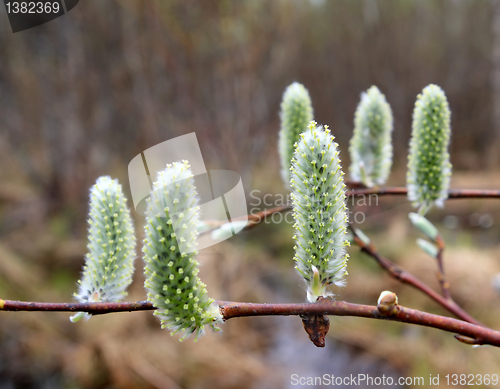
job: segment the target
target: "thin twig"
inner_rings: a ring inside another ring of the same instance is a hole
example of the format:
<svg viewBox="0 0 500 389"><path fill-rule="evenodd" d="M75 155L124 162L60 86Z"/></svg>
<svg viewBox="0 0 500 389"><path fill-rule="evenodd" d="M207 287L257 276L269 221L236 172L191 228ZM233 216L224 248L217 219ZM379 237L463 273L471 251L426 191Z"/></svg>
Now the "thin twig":
<svg viewBox="0 0 500 389"><path fill-rule="evenodd" d="M284 205L280 206L266 210L261 211L247 216L249 221L249 222L245 227L245 229L250 229L258 225L263 221L264 221L266 217L271 216L276 213L279 213L291 209L291 205ZM231 221L243 220L246 218L241 216L240 218L236 218Z"/></svg>
<svg viewBox="0 0 500 389"><path fill-rule="evenodd" d="M394 278L402 282L412 286L427 295L443 307L456 316L470 323L482 326L482 323L475 319L466 312L457 304L452 300L444 297L436 292L423 282L416 277L400 268L394 263L378 254L373 245L367 245L355 235L355 242L359 245L361 249L377 261L381 267L387 271ZM265 217L269 216L275 213L282 212L291 208L290 206L280 206L247 216L251 220L245 229L254 227L263 221Z"/></svg>
<svg viewBox="0 0 500 389"><path fill-rule="evenodd" d="M447 317L427 313L397 305L392 311L384 314L376 307L343 302L331 301L325 299L316 303L292 304L259 304L224 302L218 302L225 320L235 317L270 315L320 315L353 316L377 319L382 319L427 326L462 335L469 338L476 344L487 344L500 346L500 332L478 325Z"/></svg>
<svg viewBox="0 0 500 389"><path fill-rule="evenodd" d="M445 243L439 234L436 238L436 242L438 247L438 252L436 258L438 266L438 271L437 276L442 292L443 296L449 301L453 301L450 291L450 285L446 278L444 268L443 258L443 254L445 247Z"/></svg>
<svg viewBox="0 0 500 389"><path fill-rule="evenodd" d="M264 221L268 216L272 216L273 214L282 212L291 209L291 205L284 205L264 210L259 212L231 219L231 223L232 222L247 220L249 221L243 229L246 230L252 229ZM226 221L208 220L203 221L212 228L202 233L208 233L220 227L228 222Z"/></svg>
<svg viewBox="0 0 500 389"><path fill-rule="evenodd" d="M234 317L249 316L278 315L299 315L303 316L320 315L354 316L397 321L432 327L455 333L458 340L468 344L488 344L500 347L500 332L488 329L465 312L450 298L443 297L412 275L402 270L392 262L378 254L372 245L367 245L355 235L355 240L357 244L395 278L420 290L452 313L466 322L447 317L435 315L403 307L398 305L388 313L377 309L377 307L325 300L313 304L309 303L301 304L261 304L222 302L218 302L225 321ZM151 310L156 309L150 303L145 301L120 303L49 303L27 302L0 299L0 310L9 311L54 311L85 312L95 315L117 312ZM455 189L449 191L449 199L468 198L500 198L500 191L494 190L463 190ZM372 194L381 195L407 195L407 188L394 188L354 189L346 192L347 196ZM291 205L285 205L266 210L247 216L249 222L245 229L254 227L262 222L268 216L291 209ZM441 257L440 273L444 276ZM351 187L360 188L353 183Z"/></svg>
<svg viewBox="0 0 500 389"><path fill-rule="evenodd" d="M428 296L450 312L461 319L479 326L484 326L480 322L475 319L466 312L457 304L453 301L445 298L436 292L423 282L413 275L400 268L393 262L388 259L381 256L376 250L373 244L366 244L358 237L353 229L351 229L354 235L354 241L361 249L363 251L369 255L384 269L394 278L419 290Z"/></svg>
<svg viewBox="0 0 500 389"><path fill-rule="evenodd" d="M416 277L400 268L394 263L378 254L373 245L367 245L353 232L355 236L355 241L360 247L365 252L373 258L384 269L394 278L419 290L428 296L450 312L461 319L479 326L484 325L475 319L466 312L448 296L443 297L432 289L427 285ZM291 206L285 205L265 210L254 214L248 215L249 223L244 229L252 228L264 221L268 216L291 209ZM406 188L380 188L378 189L366 189L347 191L347 195L365 194L369 193L374 194L406 194ZM453 198L460 198L461 195L466 196L482 193L484 195L476 197L495 197L492 195L500 193L500 191L470 190L454 190ZM449 293L449 285L445 280L445 286L448 285L447 289ZM444 270L440 273L444 276Z"/></svg>
<svg viewBox="0 0 500 389"><path fill-rule="evenodd" d="M481 326L451 318L427 313L397 305L388 310L380 307L327 300L327 298L315 303L275 304L260 304L222 301L217 301L224 320L238 317L279 315L284 316L319 315L350 316L389 320L431 327L460 335L458 340L471 344L487 344L500 347L500 332ZM94 315L117 312L152 310L156 309L148 302L144 301L125 303L53 303L25 302L0 299L0 310L9 311L51 311L86 312Z"/></svg>
<svg viewBox="0 0 500 389"><path fill-rule="evenodd" d="M86 312L95 315L117 312L148 310L155 310L156 308L152 306L152 304L146 301L130 302L112 302L90 303L52 303L26 302L10 300L4 300L0 299L0 310L9 311L55 311L78 312Z"/></svg>
<svg viewBox="0 0 500 389"><path fill-rule="evenodd" d="M361 186L358 183L352 182L347 186L352 189L345 192L347 196L369 195L390 196L394 195L399 196L407 196L407 187L368 188L357 189ZM448 192L448 199L486 198L500 198L500 190L450 189ZM266 217L271 216L276 213L286 211L291 209L291 205L284 205L265 210L245 216L233 219L232 221L244 220L248 218L249 222L245 228L246 229L252 228L264 221ZM221 222L220 224L225 224Z"/></svg>
<svg viewBox="0 0 500 389"><path fill-rule="evenodd" d="M500 198L500 190L472 189L450 189L448 192L448 199L455 199L478 198ZM358 195L370 195L370 194L383 196L386 195L400 195L407 196L407 187L388 187L386 188L375 188L355 189L346 191L347 196Z"/></svg>
<svg viewBox="0 0 500 389"><path fill-rule="evenodd" d="M347 186L351 189L346 192L346 196L371 195L383 196L396 195L407 195L407 188L403 187L371 188L366 188L361 183L349 182ZM248 224L244 228L244 230L252 229L264 221L266 217L271 216L276 213L287 211L291 209L291 205L282 205L244 216L235 218L230 221L248 220ZM481 190L459 189L452 189L448 191L449 195L448 199L479 198L500 198L500 190ZM211 224L214 230L215 229L228 222L224 222L213 220L204 222Z"/></svg>

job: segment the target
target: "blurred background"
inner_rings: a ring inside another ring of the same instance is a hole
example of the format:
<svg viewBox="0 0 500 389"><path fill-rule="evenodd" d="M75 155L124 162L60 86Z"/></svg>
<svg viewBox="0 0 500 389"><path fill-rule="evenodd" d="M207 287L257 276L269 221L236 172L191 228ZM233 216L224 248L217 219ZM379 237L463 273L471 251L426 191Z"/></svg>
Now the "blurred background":
<svg viewBox="0 0 500 389"><path fill-rule="evenodd" d="M413 106L416 96L427 84L436 83L446 91L452 113L451 159L454 166L453 188L500 188L500 1L468 0L417 1L407 0L216 0L116 1L83 1L66 15L44 25L13 35L5 11L0 11L0 298L34 301L71 302L85 255L89 188L101 174L118 178L130 199L127 171L129 161L146 148L180 135L195 131L208 169L230 169L241 173L250 209L266 208L259 200L267 193L270 208L286 194L280 179L277 146L280 101L284 88L296 80L308 87L318 123L328 124L340 143L342 163L349 165L348 142L352 134L354 112L362 91L377 84L393 108L395 160L389 185L403 185ZM326 349L317 349L307 338L299 318L236 318L224 324L222 334L209 334L195 344L189 340L182 343L161 329L151 312L109 314L72 325L65 313L0 313L0 388L292 388L290 375L313 376L326 373L344 376L361 373L377 377L425 377L440 374L443 388L445 374L499 374L500 353L489 347L474 349L437 330L357 318L333 318ZM292 225L276 217L258 228L200 252L203 279L214 299L261 302L288 302L305 300L304 287L293 269ZM449 245L444 258L454 297L468 312L492 328L500 328L499 295L492 280L500 270L500 203L491 200L453 201L428 215L439 227ZM406 215L412 208L404 198L381 198L370 206L350 202L351 210L365 215L361 228L371 237L380 252L438 289L435 264L414 244L418 234L409 225ZM349 282L338 298L348 301L373 305L382 290L394 290L404 305L441 314L448 314L423 295L392 280L354 246L350 249ZM145 299L139 246L136 274L127 300ZM142 239L142 217L133 211L138 238Z"/></svg>

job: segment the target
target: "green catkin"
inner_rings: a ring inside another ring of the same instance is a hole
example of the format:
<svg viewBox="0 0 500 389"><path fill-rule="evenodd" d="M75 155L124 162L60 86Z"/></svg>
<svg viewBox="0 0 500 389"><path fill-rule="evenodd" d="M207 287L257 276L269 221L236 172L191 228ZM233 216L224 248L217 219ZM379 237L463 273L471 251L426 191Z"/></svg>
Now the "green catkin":
<svg viewBox="0 0 500 389"><path fill-rule="evenodd" d="M419 213L423 215L435 204L441 208L448 195L452 166L449 160L448 146L450 141L450 112L446 96L442 89L438 86L431 84L424 89L417 99L413 115L412 133L408 163L407 183L408 197L415 207L419 207Z"/></svg>
<svg viewBox="0 0 500 389"><path fill-rule="evenodd" d="M207 324L214 330L219 330L216 326L222 319L219 308L207 294L206 287L197 276L199 263L195 259L197 254L196 247L198 235L199 213L198 197L194 184L193 176L187 160L167 165L166 169L158 173L147 207L144 244L143 249L146 276L145 287L148 292L147 298L157 309L154 314L159 316L163 328L168 328L173 334L179 332L183 333L181 341L191 334L195 334L195 342Z"/></svg>
<svg viewBox="0 0 500 389"><path fill-rule="evenodd" d="M107 176L103 176L98 179L96 183L91 189L91 193L88 241L88 252L86 256L83 277L79 282L79 291L73 295L81 302L114 302L119 301L127 295L126 290L132 281L132 277L134 269L133 263L136 255L135 249L136 243L133 226L121 185L116 181ZM90 318L89 314L79 313L71 318L72 321L77 321L83 317Z"/></svg>
<svg viewBox="0 0 500 389"><path fill-rule="evenodd" d="M311 122L307 130L300 135L300 141L296 143L296 150L292 161L291 174L292 199L295 223L295 254L296 268L303 277L307 286L307 297L310 302L316 301L319 296L332 296L326 289L330 285L344 286L345 282L346 270L348 256L344 247L349 245L346 234L347 218L345 187L342 170L340 164L338 146L327 127L317 127L315 122Z"/></svg>
<svg viewBox="0 0 500 389"><path fill-rule="evenodd" d="M283 95L281 106L281 126L279 134L279 151L282 169L282 177L286 187L289 188L290 182L290 172L291 160L295 151L294 145L299 139L299 135L306 130L309 122L313 120L313 112L312 103L307 89L301 83L295 82L287 87Z"/></svg>
<svg viewBox="0 0 500 389"><path fill-rule="evenodd" d="M387 102L385 97L376 86L371 86L366 93L362 93L360 102L357 108L354 121L355 125L353 136L351 139L349 150L351 158L350 173L352 180L363 183L368 187L385 184L390 172L392 164L393 151L392 142L393 120L392 112L390 106Z"/></svg>

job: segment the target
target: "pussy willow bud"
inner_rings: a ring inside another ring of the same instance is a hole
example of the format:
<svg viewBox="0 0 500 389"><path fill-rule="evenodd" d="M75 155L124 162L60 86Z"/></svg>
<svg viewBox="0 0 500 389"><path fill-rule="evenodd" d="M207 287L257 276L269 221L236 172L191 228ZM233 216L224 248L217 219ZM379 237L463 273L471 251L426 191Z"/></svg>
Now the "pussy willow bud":
<svg viewBox="0 0 500 389"><path fill-rule="evenodd" d="M371 240L370 239L364 232L359 229L351 227L352 228L353 228L355 233L360 240L366 245L370 245L371 244Z"/></svg>
<svg viewBox="0 0 500 389"><path fill-rule="evenodd" d="M437 258L438 254L438 248L433 244L426 240L419 238L416 241L420 248L429 255L434 258Z"/></svg>
<svg viewBox="0 0 500 389"><path fill-rule="evenodd" d="M435 204L441 207L448 196L452 165L449 160L448 146L450 139L450 112L445 94L441 88L431 84L424 89L417 99L413 115L412 135L410 143L410 148L407 179L408 197L413 202L414 206L419 207L419 213L423 215Z"/></svg>
<svg viewBox="0 0 500 389"><path fill-rule="evenodd" d="M300 135L300 140L296 145L296 150L292 161L291 176L292 197L295 223L295 254L296 268L303 277L307 286L307 295L310 302L316 301L319 296L331 296L326 287L333 284L343 286L345 282L346 268L348 256L345 250L345 246L350 245L346 239L347 214L346 205L345 186L339 158L338 146L327 127L317 127L315 122L311 122L307 130Z"/></svg>
<svg viewBox="0 0 500 389"><path fill-rule="evenodd" d="M192 174L187 160L167 165L166 169L159 173L153 186L153 190L147 204L145 235L143 250L146 276L145 286L148 292L148 299L157 309L154 314L160 317L162 325L174 333L183 332L182 341L191 334L195 334L195 342L207 325L218 331L216 324L222 320L218 307L214 304L214 300L208 297L205 284L197 276L199 263L195 260L199 219L199 202Z"/></svg>
<svg viewBox="0 0 500 389"><path fill-rule="evenodd" d="M413 212L408 215L412 224L434 241L436 241L437 237L439 233L436 227L427 219L423 216Z"/></svg>
<svg viewBox="0 0 500 389"><path fill-rule="evenodd" d="M135 250L136 243L133 226L121 185L109 177L105 176L99 178L96 183L91 189L90 216L88 222L90 227L88 234L88 252L86 256L83 277L79 282L79 289L75 296L80 302L117 302L127 295L126 290L132 280L132 275L134 270L133 263L136 255ZM77 321L83 317L91 317L87 314L79 313L71 318L72 321Z"/></svg>
<svg viewBox="0 0 500 389"><path fill-rule="evenodd" d="M398 298L396 294L390 291L383 291L379 297L377 305L377 308L380 314L384 316L389 316L394 314L397 312L398 302Z"/></svg>
<svg viewBox="0 0 500 389"><path fill-rule="evenodd" d="M313 110L311 100L307 89L300 83L294 82L285 90L281 105L281 126L279 136L279 152L281 160L282 172L282 177L286 187L288 188L290 184L290 172L291 162L295 149L294 145L299 139L299 135L306 130L309 122L313 120Z"/></svg>
<svg viewBox="0 0 500 389"><path fill-rule="evenodd" d="M350 173L352 180L360 182L371 188L374 184L383 185L386 181L389 175L392 164L393 151L392 144L393 119L391 109L384 96L376 86L372 86L366 93L362 93L360 102L355 113L355 126L349 149L351 158Z"/></svg>
<svg viewBox="0 0 500 389"><path fill-rule="evenodd" d="M237 221L226 223L222 225L218 228L212 231L211 236L213 240L218 240L227 239L235 235L237 231L241 231L248 223L248 221Z"/></svg>

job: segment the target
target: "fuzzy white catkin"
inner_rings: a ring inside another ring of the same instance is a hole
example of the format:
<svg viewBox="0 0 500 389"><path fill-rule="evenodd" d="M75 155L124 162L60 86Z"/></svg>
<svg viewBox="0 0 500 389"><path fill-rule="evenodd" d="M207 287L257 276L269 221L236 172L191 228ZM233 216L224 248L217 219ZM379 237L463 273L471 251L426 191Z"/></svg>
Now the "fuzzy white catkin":
<svg viewBox="0 0 500 389"><path fill-rule="evenodd" d="M347 221L347 214L344 175L340 165L338 146L327 127L317 127L315 122L311 122L307 130L300 135L300 139L297 143L291 169L291 180L293 209L295 222L295 254L296 268L303 277L307 287L307 297L310 302L316 301L318 297L333 295L326 289L331 285L343 286L345 282L346 270L348 255L345 249L349 244L346 233Z"/></svg>
<svg viewBox="0 0 500 389"><path fill-rule="evenodd" d="M448 150L450 139L450 112L445 92L438 86L432 84L423 89L422 93L418 95L413 115L412 133L408 163L407 183L408 197L415 207L419 207L419 213L423 215L435 204L441 208L447 198L451 175L451 165Z"/></svg>
<svg viewBox="0 0 500 389"><path fill-rule="evenodd" d="M308 91L301 83L295 82L286 88L282 98L280 118L281 120L281 126L279 134L279 140L278 144L282 170L281 171L282 177L286 187L288 188L290 184L290 172L291 160L295 151L294 145L299 139L299 135L306 130L309 122L313 120L313 111L311 99Z"/></svg>
<svg viewBox="0 0 500 389"><path fill-rule="evenodd" d="M107 176L102 176L90 190L90 207L88 239L88 252L85 258L85 264L82 278L79 282L79 288L75 296L79 302L117 302L127 295L126 289L131 283L134 270L133 262L136 256L135 248L136 244L133 226L121 185L116 181ZM70 319L76 321L83 317L91 317L87 314L79 313Z"/></svg>
<svg viewBox="0 0 500 389"><path fill-rule="evenodd" d="M393 120L392 112L390 106L387 102L385 97L376 86L373 86L361 95L361 100L357 108L355 115L355 126L353 136L350 142L349 150L351 158L350 173L352 180L362 183L369 187L376 185L384 185L389 175L392 164L393 151L392 142Z"/></svg>
<svg viewBox="0 0 500 389"><path fill-rule="evenodd" d="M143 249L146 279L145 286L148 292L147 299L158 309L153 313L161 318L162 328L167 327L173 334L179 332L183 334L182 340L193 333L195 342L206 326L218 331L217 324L223 320L215 301L207 296L206 286L198 277L198 263L195 258L197 254L196 248L199 222L199 201L190 167L186 160L167 165L166 169L158 173L147 207L144 244Z"/></svg>

